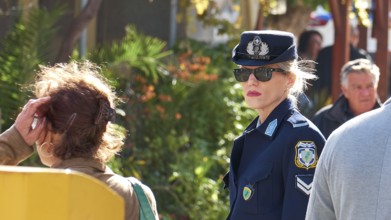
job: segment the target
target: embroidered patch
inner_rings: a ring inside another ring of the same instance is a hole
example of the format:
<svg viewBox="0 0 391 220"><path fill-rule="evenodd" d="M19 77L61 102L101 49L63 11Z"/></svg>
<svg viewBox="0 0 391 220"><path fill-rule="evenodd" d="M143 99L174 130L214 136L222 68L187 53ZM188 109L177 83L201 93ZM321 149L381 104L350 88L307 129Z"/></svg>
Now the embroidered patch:
<svg viewBox="0 0 391 220"><path fill-rule="evenodd" d="M253 40L249 42L246 49L248 53L248 54L253 55L254 59L263 59L267 60L270 59L270 56L266 56L269 52L269 48L267 44L264 41L263 43L261 39L259 36L255 36Z"/></svg>
<svg viewBox="0 0 391 220"><path fill-rule="evenodd" d="M277 124L277 119L274 119L273 121L269 123L267 128L265 132L266 135L271 136L272 136L276 128L278 123Z"/></svg>
<svg viewBox="0 0 391 220"><path fill-rule="evenodd" d="M297 175L295 176L296 180L296 184L295 188L302 192L308 196L310 195L312 189L313 175L311 174L309 175Z"/></svg>
<svg viewBox="0 0 391 220"><path fill-rule="evenodd" d="M295 165L299 168L304 168L306 169L315 168L317 164L318 159L317 150L314 142L312 141L299 141L295 147Z"/></svg>
<svg viewBox="0 0 391 220"><path fill-rule="evenodd" d="M247 201L251 199L254 193L254 189L252 185L250 184L246 185L243 189L243 197L245 201Z"/></svg>

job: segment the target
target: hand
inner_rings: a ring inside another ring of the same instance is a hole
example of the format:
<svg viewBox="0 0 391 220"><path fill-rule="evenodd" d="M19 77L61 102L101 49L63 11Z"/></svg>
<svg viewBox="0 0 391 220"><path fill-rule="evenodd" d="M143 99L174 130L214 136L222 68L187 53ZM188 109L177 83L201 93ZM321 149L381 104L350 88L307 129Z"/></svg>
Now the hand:
<svg viewBox="0 0 391 220"><path fill-rule="evenodd" d="M32 146L39 136L43 130L45 123L45 119L38 110L42 105L47 103L50 99L50 97L44 97L37 99L30 99L19 114L16 119L14 123L15 127L21 135L26 143L31 146Z"/></svg>

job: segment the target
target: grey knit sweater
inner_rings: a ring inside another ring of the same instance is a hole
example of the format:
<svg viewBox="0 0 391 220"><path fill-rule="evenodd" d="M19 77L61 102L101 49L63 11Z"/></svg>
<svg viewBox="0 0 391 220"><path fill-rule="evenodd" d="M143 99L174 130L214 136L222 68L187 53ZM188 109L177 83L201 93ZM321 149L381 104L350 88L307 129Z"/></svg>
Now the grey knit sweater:
<svg viewBox="0 0 391 220"><path fill-rule="evenodd" d="M360 115L345 123L331 134L320 157L318 165L316 169L313 186L306 215L306 220L329 220L333 219L346 220L387 220L391 219L391 103L390 98L383 107Z"/></svg>

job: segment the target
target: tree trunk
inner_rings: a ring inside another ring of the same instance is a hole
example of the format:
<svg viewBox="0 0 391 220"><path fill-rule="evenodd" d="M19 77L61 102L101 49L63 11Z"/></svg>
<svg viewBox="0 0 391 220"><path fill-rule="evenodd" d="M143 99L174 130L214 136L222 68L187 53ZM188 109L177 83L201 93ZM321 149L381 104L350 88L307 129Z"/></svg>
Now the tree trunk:
<svg viewBox="0 0 391 220"><path fill-rule="evenodd" d="M265 29L273 29L291 32L296 36L299 36L302 31L306 29L310 18L310 14L312 10L309 6L301 5L303 4L290 5L288 4L286 14L280 15L268 15L265 19Z"/></svg>
<svg viewBox="0 0 391 220"><path fill-rule="evenodd" d="M68 35L64 36L60 49L56 58L55 62L68 62L70 59L73 50L77 42L80 38L81 34L84 29L97 13L100 7L102 0L89 0L87 4L76 18L71 23L68 31Z"/></svg>

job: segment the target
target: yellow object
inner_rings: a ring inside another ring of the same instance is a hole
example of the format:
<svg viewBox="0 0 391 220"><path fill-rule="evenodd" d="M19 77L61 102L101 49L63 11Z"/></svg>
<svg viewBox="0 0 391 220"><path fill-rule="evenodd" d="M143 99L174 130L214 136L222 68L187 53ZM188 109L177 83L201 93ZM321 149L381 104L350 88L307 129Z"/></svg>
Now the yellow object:
<svg viewBox="0 0 391 220"><path fill-rule="evenodd" d="M26 167L0 166L0 219L3 220L124 220L124 202L122 198L102 182L89 176L75 171L55 169Z"/></svg>

